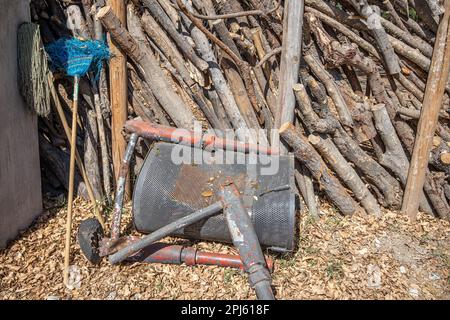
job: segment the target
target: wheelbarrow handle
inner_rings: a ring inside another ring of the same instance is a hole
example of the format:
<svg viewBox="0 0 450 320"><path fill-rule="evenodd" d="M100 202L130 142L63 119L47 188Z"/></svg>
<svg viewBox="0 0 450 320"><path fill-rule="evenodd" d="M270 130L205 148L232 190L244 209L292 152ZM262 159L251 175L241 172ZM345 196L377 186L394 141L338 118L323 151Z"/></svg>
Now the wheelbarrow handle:
<svg viewBox="0 0 450 320"><path fill-rule="evenodd" d="M225 204L224 209L225 218L228 226L233 243L238 251L244 266L244 270L248 273L250 286L255 289L258 299L263 300L275 300L271 287L271 276L266 266L266 262L250 217L247 213L244 207L238 190L234 184L231 184L222 188L220 192L222 198Z"/></svg>
<svg viewBox="0 0 450 320"><path fill-rule="evenodd" d="M223 139L211 134L203 134L203 132L198 133L194 131L161 125L145 121L135 119L126 122L124 128L128 133L135 133L144 138L157 140L180 144L193 147L209 149L209 148L226 150L244 153L255 153L267 155L278 155L279 153L276 149L255 144L244 143L234 139Z"/></svg>
<svg viewBox="0 0 450 320"><path fill-rule="evenodd" d="M140 240L131 244L128 246L109 256L109 262L112 264L116 264L121 262L136 252L165 237L180 229L197 222L209 217L222 211L223 207L222 202L219 201L203 209L197 211L179 219L161 228L150 234L145 236Z"/></svg>

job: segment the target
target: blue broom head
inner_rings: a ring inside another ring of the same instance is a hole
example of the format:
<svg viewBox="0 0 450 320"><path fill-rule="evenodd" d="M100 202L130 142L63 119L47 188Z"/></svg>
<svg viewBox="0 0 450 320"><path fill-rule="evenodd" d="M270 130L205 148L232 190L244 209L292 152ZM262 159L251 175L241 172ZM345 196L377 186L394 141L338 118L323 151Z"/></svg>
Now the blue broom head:
<svg viewBox="0 0 450 320"><path fill-rule="evenodd" d="M46 50L53 69L63 71L70 76L76 76L80 77L84 75L92 70L97 78L102 67L102 62L110 58L110 53L108 47L103 41L93 40L84 41L74 38L62 38L47 46Z"/></svg>

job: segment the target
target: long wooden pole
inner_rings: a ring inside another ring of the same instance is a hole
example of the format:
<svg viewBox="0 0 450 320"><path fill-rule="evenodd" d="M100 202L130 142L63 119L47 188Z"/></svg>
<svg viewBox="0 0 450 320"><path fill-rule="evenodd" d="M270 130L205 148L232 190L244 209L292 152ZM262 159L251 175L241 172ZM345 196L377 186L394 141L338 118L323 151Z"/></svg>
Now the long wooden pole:
<svg viewBox="0 0 450 320"><path fill-rule="evenodd" d="M126 56L116 44L114 40L110 38L109 43L111 53L110 68L110 89L111 99L112 121L112 157L113 161L114 175L117 180L119 174L121 163L126 147L126 142L121 132L124 125L127 119L127 77ZM123 26L126 26L126 5L124 0L109 0L108 3L111 8L120 21ZM127 198L130 194L130 190L129 183L126 184L125 191Z"/></svg>
<svg viewBox="0 0 450 320"><path fill-rule="evenodd" d="M449 26L450 12L450 0L445 1L445 12L440 23L436 37L432 61L429 73L420 117L412 156L402 206L402 210L412 219L416 219L420 198L420 194L424 184L429 158L429 154L432 143L433 136L436 129L439 113L442 104L444 91L446 86L450 67L450 30Z"/></svg>
<svg viewBox="0 0 450 320"><path fill-rule="evenodd" d="M72 214L73 204L74 186L75 164L76 147L77 127L78 103L79 77L75 77L74 82L74 95L73 99L72 122L72 126L70 158L69 181L68 199L68 203L66 225L65 249L64 252L64 267L63 274L64 284L68 285L69 270L70 256L70 246L72 223Z"/></svg>
<svg viewBox="0 0 450 320"><path fill-rule="evenodd" d="M284 11L283 34L280 74L280 84L279 95L275 117L275 124L276 128L280 128L285 122L293 123L294 119L295 99L293 85L297 83L298 79L301 52L304 2L303 0L288 0ZM283 148L285 154L287 149Z"/></svg>

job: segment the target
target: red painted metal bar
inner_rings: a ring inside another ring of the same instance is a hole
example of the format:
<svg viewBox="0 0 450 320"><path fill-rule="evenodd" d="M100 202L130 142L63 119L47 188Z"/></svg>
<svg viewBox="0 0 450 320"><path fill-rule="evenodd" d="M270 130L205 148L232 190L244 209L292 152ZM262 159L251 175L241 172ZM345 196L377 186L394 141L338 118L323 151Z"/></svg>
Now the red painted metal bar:
<svg viewBox="0 0 450 320"><path fill-rule="evenodd" d="M141 137L148 139L152 139L175 143L195 147L220 149L239 152L247 153L251 152L268 155L279 155L278 150L253 144L240 142L240 141L228 139L223 139L211 134L197 133L191 130L175 128L175 127L164 126L140 120L128 120L124 127L127 132L137 134Z"/></svg>
<svg viewBox="0 0 450 320"><path fill-rule="evenodd" d="M210 265L233 268L244 269L242 261L238 255L225 254L209 252L203 252L191 247L187 247L180 245L174 245L162 243L154 243L127 259L129 261L151 263L174 264L181 264L183 263L189 266L200 265ZM273 261L266 257L266 262L269 270L273 271Z"/></svg>
<svg viewBox="0 0 450 320"><path fill-rule="evenodd" d="M196 258L197 264L204 264L211 265L209 264L227 267L232 267L236 268L243 269L243 264L241 258L237 255L222 254L205 252L197 252ZM266 261L267 267L271 273L274 267L273 260L266 257Z"/></svg>

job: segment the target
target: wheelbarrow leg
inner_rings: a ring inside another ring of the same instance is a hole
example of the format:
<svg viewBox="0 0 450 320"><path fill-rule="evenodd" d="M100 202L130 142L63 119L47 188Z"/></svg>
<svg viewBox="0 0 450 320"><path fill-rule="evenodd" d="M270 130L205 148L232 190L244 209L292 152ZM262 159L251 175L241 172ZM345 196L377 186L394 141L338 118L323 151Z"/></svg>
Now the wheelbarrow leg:
<svg viewBox="0 0 450 320"><path fill-rule="evenodd" d="M129 170L129 164L136 145L137 141L139 137L136 133L132 133L130 137L120 169L119 175L117 183L117 188L113 212L113 218L111 228L111 242L117 241L120 236L120 228L125 188L126 180Z"/></svg>
<svg viewBox="0 0 450 320"><path fill-rule="evenodd" d="M89 261L93 263L98 263L101 257L108 255L109 253L120 240L120 229L126 180L129 170L129 164L137 142L139 137L138 134L133 133L130 137L120 169L119 176L117 182L117 189L114 201L114 206L112 218L110 238L106 237L103 237L103 230L102 226L98 226L94 220L92 219L85 220L80 226L78 233L78 239L82 252ZM96 239L101 236L101 240L96 240L94 245L92 238Z"/></svg>
<svg viewBox="0 0 450 320"><path fill-rule="evenodd" d="M237 189L234 184L232 184L224 187L221 191L221 195L225 204L224 209L225 216L233 243L238 250L240 256L244 266L244 270L248 273L250 286L255 289L258 299L263 300L275 300L271 287L271 276L266 266L266 262L250 217L243 206L241 198Z"/></svg>

